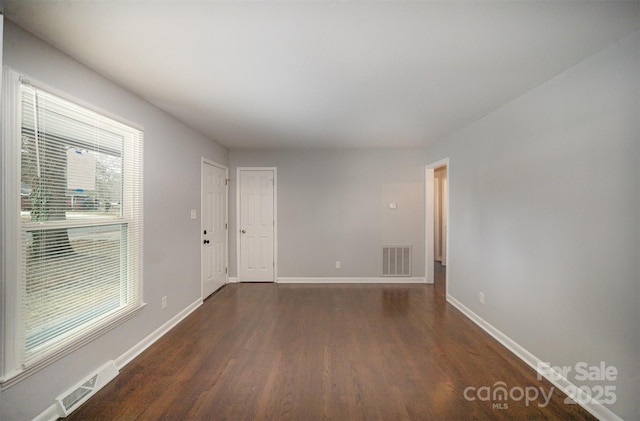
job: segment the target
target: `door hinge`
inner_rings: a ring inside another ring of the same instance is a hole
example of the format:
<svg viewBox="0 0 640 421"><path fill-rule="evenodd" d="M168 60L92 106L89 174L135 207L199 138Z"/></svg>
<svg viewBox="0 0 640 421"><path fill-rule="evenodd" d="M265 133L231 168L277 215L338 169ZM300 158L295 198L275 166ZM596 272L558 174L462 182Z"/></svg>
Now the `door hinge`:
<svg viewBox="0 0 640 421"><path fill-rule="evenodd" d="M228 274L228 268L225 268L225 274Z"/></svg>
<svg viewBox="0 0 640 421"><path fill-rule="evenodd" d="M228 185L230 181L230 179L225 179L225 185Z"/></svg>
<svg viewBox="0 0 640 421"><path fill-rule="evenodd" d="M228 229L228 225L229 224L225 223L225 229Z"/></svg>

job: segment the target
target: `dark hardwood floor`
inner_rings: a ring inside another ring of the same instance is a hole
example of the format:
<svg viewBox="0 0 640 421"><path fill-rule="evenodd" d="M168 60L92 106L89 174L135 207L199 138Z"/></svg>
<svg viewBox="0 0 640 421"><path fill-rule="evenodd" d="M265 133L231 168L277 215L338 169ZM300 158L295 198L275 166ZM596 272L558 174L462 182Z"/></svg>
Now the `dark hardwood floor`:
<svg viewBox="0 0 640 421"><path fill-rule="evenodd" d="M518 398L519 390L543 390L547 395L552 389L550 382L537 380L536 373L444 300L444 269L440 268L436 285L317 285L229 284L205 301L201 307L122 370L119 376L70 416L70 420L394 420L547 419L594 419L579 406L564 404L565 395L555 389L547 406L542 396L527 405L524 399L480 400L488 389L493 394L500 382Z"/></svg>

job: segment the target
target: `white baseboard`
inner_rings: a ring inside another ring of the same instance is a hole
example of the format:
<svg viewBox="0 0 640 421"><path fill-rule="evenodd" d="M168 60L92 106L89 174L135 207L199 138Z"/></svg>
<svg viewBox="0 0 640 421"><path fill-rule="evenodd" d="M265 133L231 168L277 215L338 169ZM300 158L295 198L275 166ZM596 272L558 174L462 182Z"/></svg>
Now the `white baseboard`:
<svg viewBox="0 0 640 421"><path fill-rule="evenodd" d="M203 302L201 298L188 306L162 325L157 329L127 351L118 357L115 361L116 367L120 370L131 361L159 339L170 330L200 306Z"/></svg>
<svg viewBox="0 0 640 421"><path fill-rule="evenodd" d="M538 368L546 364L475 313L448 293L447 301L455 307L514 354L565 393L570 395L571 391L580 390L567 379L563 377L557 380L548 376L548 370L542 371ZM125 366L195 310L202 304L202 300L198 299L116 359L115 364L119 370ZM302 278L287 277L278 279L279 283L367 283L426 283L425 277L409 278L405 277L391 278L328 278L312 277ZM583 408L600 420L623 421L616 414L598 402L590 399L588 403L579 403ZM32 421L55 421L61 416L55 402ZM229 282L237 282L237 278L229 278Z"/></svg>
<svg viewBox="0 0 640 421"><path fill-rule="evenodd" d="M344 277L340 278L336 277L335 278L329 277L278 277L277 283L290 284L298 283L311 284L336 283L351 283L364 284L368 283L385 284L391 284L427 283L425 277Z"/></svg>
<svg viewBox="0 0 640 421"><path fill-rule="evenodd" d="M34 418L32 421L55 421L64 416L59 411L57 403L55 403L50 406L44 411Z"/></svg>
<svg viewBox="0 0 640 421"><path fill-rule="evenodd" d="M164 335L190 314L202 304L202 299L200 298L177 314L130 349L118 357L114 362L117 370L121 369ZM34 418L33 421L55 421L64 416L55 401L51 406Z"/></svg>
<svg viewBox="0 0 640 421"><path fill-rule="evenodd" d="M228 279L228 283L238 283L238 278L236 277L229 277Z"/></svg>
<svg viewBox="0 0 640 421"><path fill-rule="evenodd" d="M519 358L535 370L540 375L544 377L556 387L569 396L574 395L576 391L581 392L581 390L567 379L556 372L555 378L549 376L551 369L547 364L528 351L502 332L489 323L452 296L447 293L447 301L455 307ZM581 395L579 405L601 421L622 421L624 420L600 403L594 400L589 396ZM543 366L544 370L538 368Z"/></svg>

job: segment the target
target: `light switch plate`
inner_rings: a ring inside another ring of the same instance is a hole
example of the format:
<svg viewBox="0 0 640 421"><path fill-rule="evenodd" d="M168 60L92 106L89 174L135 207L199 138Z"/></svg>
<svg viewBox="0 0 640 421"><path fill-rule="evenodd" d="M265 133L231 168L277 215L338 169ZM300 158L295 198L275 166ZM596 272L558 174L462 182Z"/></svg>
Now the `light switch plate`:
<svg viewBox="0 0 640 421"><path fill-rule="evenodd" d="M397 209L397 203L389 203L389 209Z"/></svg>

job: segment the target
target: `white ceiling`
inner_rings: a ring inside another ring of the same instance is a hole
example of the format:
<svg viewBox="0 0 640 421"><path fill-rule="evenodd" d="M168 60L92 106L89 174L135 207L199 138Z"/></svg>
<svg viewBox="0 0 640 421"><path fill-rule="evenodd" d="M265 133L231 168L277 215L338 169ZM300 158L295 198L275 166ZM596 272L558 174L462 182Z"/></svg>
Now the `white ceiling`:
<svg viewBox="0 0 640 421"><path fill-rule="evenodd" d="M346 2L342 1L282 2L140 1L4 1L5 17L229 148L400 148L423 147L496 109L640 27L639 1L432 1Z"/></svg>

